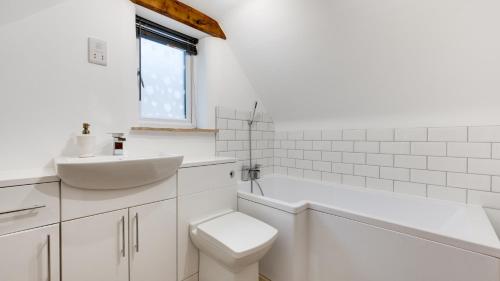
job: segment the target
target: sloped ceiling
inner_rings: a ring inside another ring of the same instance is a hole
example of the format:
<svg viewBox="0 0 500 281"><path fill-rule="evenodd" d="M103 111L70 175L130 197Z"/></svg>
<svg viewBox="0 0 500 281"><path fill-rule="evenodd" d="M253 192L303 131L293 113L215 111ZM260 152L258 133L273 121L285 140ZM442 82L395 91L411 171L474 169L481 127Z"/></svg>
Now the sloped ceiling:
<svg viewBox="0 0 500 281"><path fill-rule="evenodd" d="M21 1L17 0L0 0L0 26L15 21L20 20L31 15L43 10L50 8L60 3L69 0L25 0Z"/></svg>
<svg viewBox="0 0 500 281"><path fill-rule="evenodd" d="M500 38L498 34L500 2L489 0L468 1L464 0L382 0L378 1L356 0L226 0L214 1L188 0L187 2L221 21L229 43L246 74L267 108L278 123L300 124L304 126L324 122L339 125L363 126L378 119L376 126L388 126L423 122L427 125L492 122L500 117L497 108L500 103Z"/></svg>
<svg viewBox="0 0 500 281"><path fill-rule="evenodd" d="M279 126L287 127L342 126L358 127L422 126L462 124L500 124L500 37L498 31L500 24L500 1L488 0L307 0L181 0L218 20L228 36L227 42L252 86ZM0 5L0 26L23 18L68 0L1 0Z"/></svg>
<svg viewBox="0 0 500 281"><path fill-rule="evenodd" d="M247 4L250 0L212 0L208 1L204 0L180 0L180 1L197 9L201 11L211 17L219 21L220 21L229 13L231 13L234 8L241 7Z"/></svg>

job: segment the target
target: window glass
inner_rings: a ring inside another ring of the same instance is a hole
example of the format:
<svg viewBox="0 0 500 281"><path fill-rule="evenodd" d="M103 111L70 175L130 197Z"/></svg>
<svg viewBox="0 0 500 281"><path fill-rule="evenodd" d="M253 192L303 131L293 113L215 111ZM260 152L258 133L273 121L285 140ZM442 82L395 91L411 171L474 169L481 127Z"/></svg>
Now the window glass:
<svg viewBox="0 0 500 281"><path fill-rule="evenodd" d="M188 100L186 86L186 51L153 41L143 37L140 41L141 47L141 75L142 79L141 96L141 117L146 119L179 120L188 120L188 115L187 104Z"/></svg>

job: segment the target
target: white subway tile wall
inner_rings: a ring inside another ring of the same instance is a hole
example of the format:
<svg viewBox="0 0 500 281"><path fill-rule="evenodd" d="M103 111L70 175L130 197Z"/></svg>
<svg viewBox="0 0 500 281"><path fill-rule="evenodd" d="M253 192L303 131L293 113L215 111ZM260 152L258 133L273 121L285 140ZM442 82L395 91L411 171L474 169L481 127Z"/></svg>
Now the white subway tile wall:
<svg viewBox="0 0 500 281"><path fill-rule="evenodd" d="M419 128L333 130L275 131L271 117L265 114L258 114L254 126L253 154L255 162L263 166L263 174L281 174L327 182L334 182L369 188L474 204L479 204L489 207L500 208L500 126L469 127ZM247 111L239 111L218 107L216 123L219 132L216 138L216 154L223 156L238 157L240 166L249 164L247 120L251 114Z"/></svg>
<svg viewBox="0 0 500 281"><path fill-rule="evenodd" d="M352 130L339 130L275 132L274 149L274 173L319 180L326 182L335 182L383 190L410 194L432 198L462 202L484 204L491 207L500 208L500 126L480 127L411 128ZM219 147L225 147L228 133L223 133Z"/></svg>
<svg viewBox="0 0 500 281"><path fill-rule="evenodd" d="M255 121L252 127L252 153L253 163L262 165L262 174L272 174L274 165L280 167L284 170L279 172L288 172L288 167L295 169L294 174L301 177L311 173L304 174L303 169L308 168L313 171L312 162L309 167L304 163L300 163L295 159L303 159L305 154L302 146L298 145L297 149L295 149L297 142L301 142L305 136L309 136L300 131L290 133L290 135L283 133L277 135L277 140L290 138L290 141L283 142L279 141L275 142L274 125L271 117L266 114L261 113L257 113L255 117ZM238 159L240 170L243 165L249 165L249 143L248 120L250 117L250 111L240 111L223 107L217 107L216 112L216 127L219 131L216 136L216 155L220 156L235 157ZM304 165L302 169L296 169L297 165ZM274 158L275 153L279 156Z"/></svg>

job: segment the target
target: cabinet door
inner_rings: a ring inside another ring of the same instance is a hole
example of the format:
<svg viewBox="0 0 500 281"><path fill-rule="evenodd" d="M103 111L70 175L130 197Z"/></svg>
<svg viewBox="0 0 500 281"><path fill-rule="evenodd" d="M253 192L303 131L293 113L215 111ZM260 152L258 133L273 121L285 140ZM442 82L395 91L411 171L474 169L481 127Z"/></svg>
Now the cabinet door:
<svg viewBox="0 0 500 281"><path fill-rule="evenodd" d="M130 268L131 281L176 281L176 203L175 199L135 207L130 209Z"/></svg>
<svg viewBox="0 0 500 281"><path fill-rule="evenodd" d="M70 281L128 281L128 209L116 211L65 222L61 224L62 272L62 279Z"/></svg>
<svg viewBox="0 0 500 281"><path fill-rule="evenodd" d="M42 227L26 231L0 236L0 248L2 253L0 256L0 280L17 281L59 281L59 224L50 226Z"/></svg>

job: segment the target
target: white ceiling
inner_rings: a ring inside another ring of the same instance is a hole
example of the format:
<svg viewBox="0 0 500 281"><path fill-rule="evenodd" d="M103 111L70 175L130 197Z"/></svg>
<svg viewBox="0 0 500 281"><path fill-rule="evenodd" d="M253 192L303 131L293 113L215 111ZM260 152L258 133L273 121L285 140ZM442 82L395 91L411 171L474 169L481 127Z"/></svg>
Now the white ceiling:
<svg viewBox="0 0 500 281"><path fill-rule="evenodd" d="M229 13L230 13L233 8L243 5L248 2L253 0L192 0L180 0L180 1L197 9L217 20L220 21Z"/></svg>
<svg viewBox="0 0 500 281"><path fill-rule="evenodd" d="M376 126L390 126L394 123L412 124L424 119L425 125L459 123L498 123L500 112L497 108L500 103L500 38L498 34L500 1L488 0L374 0L181 0L219 21L228 38L227 42L248 79L277 123L302 124L357 124L378 120ZM0 25L14 21L67 0L0 0Z"/></svg>
<svg viewBox="0 0 500 281"><path fill-rule="evenodd" d="M15 0L0 0L0 26L24 18L40 11L54 6L58 4L68 0L21 0L23 1Z"/></svg>
<svg viewBox="0 0 500 281"><path fill-rule="evenodd" d="M394 123L409 124L413 122L438 123L483 122L485 114L500 119L497 108L500 103L500 38L498 34L500 1L486 0L381 0L377 1L357 0L222 0L218 1L189 0L185 2L216 18L221 22L233 52L267 108L279 123L313 123L324 122L350 124L381 120L376 126L390 126Z"/></svg>

